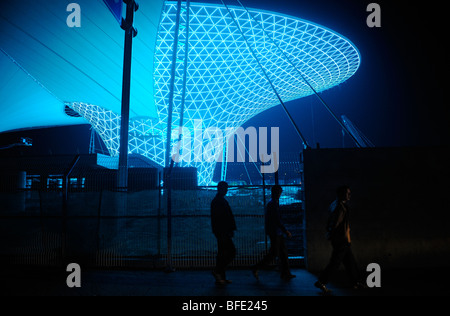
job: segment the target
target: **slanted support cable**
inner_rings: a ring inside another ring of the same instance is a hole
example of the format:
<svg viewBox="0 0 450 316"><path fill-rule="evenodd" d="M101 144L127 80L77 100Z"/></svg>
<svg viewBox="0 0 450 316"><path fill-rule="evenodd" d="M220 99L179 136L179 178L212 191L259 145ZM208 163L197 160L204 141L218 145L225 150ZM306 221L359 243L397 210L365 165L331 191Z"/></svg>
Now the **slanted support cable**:
<svg viewBox="0 0 450 316"><path fill-rule="evenodd" d="M303 80L307 85L314 93L329 112L333 117L340 125L345 132L351 137L358 147L362 147L362 145L354 136L342 122L341 122L328 105L309 82L303 74L282 49L277 45L272 37L271 38L264 28L241 2L240 0L237 0L240 5L244 8L250 17L256 22L266 35L283 55L286 59L300 75Z"/></svg>
<svg viewBox="0 0 450 316"><path fill-rule="evenodd" d="M280 96L265 70L259 60L254 51L251 47L245 35L241 29L238 23L232 14L228 6L228 5L225 4L223 0L221 0L222 3L226 8L230 16L233 20L247 45L253 57L257 62L263 73L270 85L283 108L294 127L297 133L301 139L303 143L305 149L310 147L308 143L290 114Z"/></svg>

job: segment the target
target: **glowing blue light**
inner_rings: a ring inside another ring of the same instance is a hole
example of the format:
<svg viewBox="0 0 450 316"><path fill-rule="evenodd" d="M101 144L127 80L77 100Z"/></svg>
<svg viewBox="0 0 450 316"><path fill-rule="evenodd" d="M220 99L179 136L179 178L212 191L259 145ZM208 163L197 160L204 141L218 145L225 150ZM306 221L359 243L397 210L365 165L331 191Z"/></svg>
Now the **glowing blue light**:
<svg viewBox="0 0 450 316"><path fill-rule="evenodd" d="M234 130L259 113L279 104L278 100L239 30L224 6L192 3L190 7L188 58L186 73L186 95L183 126L193 131L195 122L201 121L203 130L215 126L224 131L228 128ZM284 102L308 96L314 93L286 58L285 53L317 92L321 92L345 81L356 72L360 64L360 54L349 40L324 27L298 18L260 10L249 10L258 23L241 7L230 7L231 12L236 19L247 40ZM143 155L163 166L165 157L167 121L175 22L177 11L176 2L166 2L160 23L154 59L154 95L159 119L140 117L130 119L129 152ZM111 156L118 156L120 116L97 106L81 103L70 103L71 107L89 121L105 142ZM186 28L186 10L182 11L178 44L172 128L177 128L180 122L181 98L183 87L184 64ZM205 185L211 183L215 162L183 162L181 166L194 166L198 168L199 185ZM196 144L203 147L207 146L205 141ZM179 140L175 136L172 146Z"/></svg>

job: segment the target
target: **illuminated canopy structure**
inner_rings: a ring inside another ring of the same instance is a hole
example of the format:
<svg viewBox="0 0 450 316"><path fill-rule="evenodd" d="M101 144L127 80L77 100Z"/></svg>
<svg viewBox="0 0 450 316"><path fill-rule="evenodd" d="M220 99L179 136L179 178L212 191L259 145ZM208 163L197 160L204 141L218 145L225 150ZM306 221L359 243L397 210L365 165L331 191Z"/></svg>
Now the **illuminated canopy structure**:
<svg viewBox="0 0 450 316"><path fill-rule="evenodd" d="M177 11L177 2L160 2L161 6L159 24L143 34L154 34L154 39L144 37L140 32L136 38L143 48L134 48L132 94L132 109L130 115L129 152L144 155L162 166L166 165L166 140L171 94L173 98L171 129L175 129L172 139L172 149L179 144L182 157L181 166L194 166L198 168L199 185L211 183L215 163L198 157L218 135L205 137L204 131L223 131L225 139L245 122L259 113L280 103L276 93L286 102L313 94L311 87L318 93L340 84L355 74L360 64L360 54L353 44L346 38L322 26L294 17L260 10L192 2L188 8L184 1L181 10ZM114 106L82 96L81 91L75 97L60 99L65 107L73 110L90 123L102 138L112 156L118 156L119 146L120 112L117 98L111 98ZM34 84L53 92L40 77L39 71L34 74L24 64L9 52L2 39L2 61L6 60L23 70L21 77L26 73L33 78ZM105 87L100 84L95 89L100 93L121 91L117 84ZM179 142L177 127L184 126L183 140ZM199 130L204 133L201 141L193 141ZM138 10L135 25L140 30ZM186 143L187 134L191 134L191 143ZM70 118L72 124L81 118ZM11 29L11 23L1 21ZM70 89L70 83L66 83L65 89ZM173 64L175 76L171 77ZM83 73L90 74L88 68Z"/></svg>

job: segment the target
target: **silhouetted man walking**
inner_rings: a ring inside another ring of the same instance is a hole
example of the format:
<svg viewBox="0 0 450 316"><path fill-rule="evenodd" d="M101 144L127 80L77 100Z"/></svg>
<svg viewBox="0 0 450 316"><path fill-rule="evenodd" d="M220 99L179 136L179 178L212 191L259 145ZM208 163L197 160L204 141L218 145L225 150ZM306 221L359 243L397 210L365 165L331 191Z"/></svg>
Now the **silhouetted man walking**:
<svg viewBox="0 0 450 316"><path fill-rule="evenodd" d="M333 250L330 260L326 268L320 275L315 285L325 293L331 292L326 286L332 276L338 269L341 263L343 263L350 279L355 288L364 287L361 283L358 282L358 271L357 264L352 251L351 245L350 226L348 202L351 196L351 189L347 186L342 186L337 189L337 199L331 204L329 209L330 213L327 225L327 239L330 240Z"/></svg>
<svg viewBox="0 0 450 316"><path fill-rule="evenodd" d="M212 273L216 280L216 284L222 285L232 282L226 279L226 268L232 261L235 257L236 253L236 249L232 240L236 227L235 220L228 202L224 197L227 193L228 189L228 184L223 181L218 183L217 193L211 204L211 221L212 231L217 240L218 250L216 261L216 266Z"/></svg>
<svg viewBox="0 0 450 316"><path fill-rule="evenodd" d="M287 230L281 220L279 209L279 199L282 193L282 187L279 185L274 185L271 190L272 197L271 201L267 204L265 216L265 226L266 234L269 236L271 244L270 250L262 260L252 267L252 272L256 279L259 280L259 275L258 270L269 265L277 256L280 260L281 272L281 278L285 280L289 280L295 277L295 275L291 274L289 266L287 249L283 234L290 238L292 237L291 233Z"/></svg>

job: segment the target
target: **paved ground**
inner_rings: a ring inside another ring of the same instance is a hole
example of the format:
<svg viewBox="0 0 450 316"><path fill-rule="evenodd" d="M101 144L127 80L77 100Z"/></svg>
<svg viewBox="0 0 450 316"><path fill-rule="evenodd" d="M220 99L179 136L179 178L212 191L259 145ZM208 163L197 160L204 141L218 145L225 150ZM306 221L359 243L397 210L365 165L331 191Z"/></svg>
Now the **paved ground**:
<svg viewBox="0 0 450 316"><path fill-rule="evenodd" d="M81 269L81 288L71 288L67 286L66 280L70 273L61 268L15 267L2 268L0 273L2 294L17 296L164 296L193 297L219 297L223 296L238 297L281 297L304 296L320 296L319 290L314 287L316 276L304 269L291 269L297 277L288 282L281 280L277 270L266 270L260 271L260 281L256 280L248 269L233 269L228 272L228 277L234 283L224 286L216 286L210 270L180 270L170 273L166 273L161 270L141 270ZM443 269L418 269L412 270L383 271L381 277L381 288L369 288L361 290L355 290L350 288L343 273L336 276L333 283L328 284L334 296L382 296L423 295L450 295L447 272Z"/></svg>

